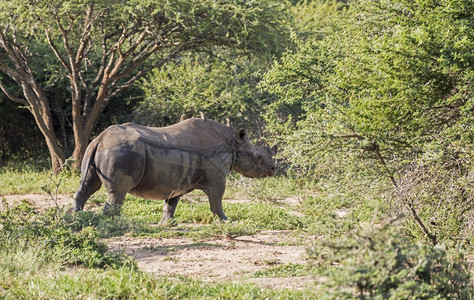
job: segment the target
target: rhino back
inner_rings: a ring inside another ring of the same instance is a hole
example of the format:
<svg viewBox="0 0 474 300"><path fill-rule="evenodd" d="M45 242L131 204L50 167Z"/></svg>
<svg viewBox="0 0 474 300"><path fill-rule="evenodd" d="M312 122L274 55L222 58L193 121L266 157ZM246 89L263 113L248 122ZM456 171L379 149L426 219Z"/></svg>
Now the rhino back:
<svg viewBox="0 0 474 300"><path fill-rule="evenodd" d="M229 148L233 137L236 131L224 125L210 120L194 119L189 119L167 127L147 127L132 123L111 126L105 131L100 136L102 147L114 147L128 144L132 144L140 141L151 147L162 147L178 149L206 154L214 152L216 148Z"/></svg>

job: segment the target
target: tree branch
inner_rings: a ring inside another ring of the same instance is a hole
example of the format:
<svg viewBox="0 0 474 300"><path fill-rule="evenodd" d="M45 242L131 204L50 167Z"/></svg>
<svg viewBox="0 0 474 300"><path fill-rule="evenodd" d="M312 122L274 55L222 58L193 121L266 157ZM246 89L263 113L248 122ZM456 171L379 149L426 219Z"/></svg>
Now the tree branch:
<svg viewBox="0 0 474 300"><path fill-rule="evenodd" d="M68 65L66 60L62 56L59 52L58 48L57 47L54 43L51 38L48 30L45 30L45 34L47 38L47 41L51 48L61 64L67 69L68 73L71 73L71 67Z"/></svg>
<svg viewBox="0 0 474 300"><path fill-rule="evenodd" d="M15 70L9 67L5 64L1 62L0 63L0 71L1 71L7 75L9 77L19 84L20 84L21 80L21 77L19 73Z"/></svg>
<svg viewBox="0 0 474 300"><path fill-rule="evenodd" d="M437 245L437 239L436 235L431 234L419 216L412 203L406 197L402 196L400 198L405 205L407 206L415 221L418 225L424 234L429 238L433 245ZM387 169L386 163L384 159L380 153L380 148L377 143L373 143L371 149L374 153L383 167ZM393 175L388 173L388 176L397 191L400 189Z"/></svg>
<svg viewBox="0 0 474 300"><path fill-rule="evenodd" d="M141 70L135 75L128 80L123 84L116 86L115 84L114 88L110 88L112 92L108 95L107 103L110 99L110 98L116 95L122 91L124 89L131 86L136 81L144 76L153 69L159 67L163 66L166 63L173 59L180 53L186 49L184 46L177 49L170 54L165 58Z"/></svg>
<svg viewBox="0 0 474 300"><path fill-rule="evenodd" d="M56 23L61 32L63 36L63 43L69 58L71 66L71 70L72 69L74 61L73 58L74 57L73 52L69 43L68 30L65 29L62 25L56 15L55 17Z"/></svg>
<svg viewBox="0 0 474 300"><path fill-rule="evenodd" d="M6 33L0 31L0 46L2 46L6 51L9 58L13 63L18 70L15 71L10 68L8 68L3 62L0 66L5 68L5 70L8 70L7 75L19 82L20 78L19 69L21 68L22 64L19 56L18 55L18 45L17 45L7 39L9 38L6 37ZM10 76L10 74L17 75L15 76Z"/></svg>
<svg viewBox="0 0 474 300"><path fill-rule="evenodd" d="M89 4L87 11L86 18L84 22L84 27L82 35L80 39L79 47L78 48L75 59L75 63L76 65L80 65L85 56L84 55L84 51L85 53L86 46L89 40L92 27L91 19L93 12L94 2L93 2Z"/></svg>
<svg viewBox="0 0 474 300"><path fill-rule="evenodd" d="M15 102L22 104L26 106L29 106L29 104L26 99L16 97L6 89L6 88L0 80L0 88L5 94L8 98Z"/></svg>
<svg viewBox="0 0 474 300"><path fill-rule="evenodd" d="M7 39L3 32L0 32L0 44L7 52L8 56L10 60L13 64L17 70L14 70L3 63L0 63L0 70L1 70L20 85L28 84L37 97L36 100L40 95L40 89L29 66L28 61L25 55L21 49L19 45ZM33 105L32 100L28 102Z"/></svg>
<svg viewBox="0 0 474 300"><path fill-rule="evenodd" d="M139 36L133 44L123 55L126 57L130 56L136 49L144 40L149 33L149 29L147 25L144 30L141 32Z"/></svg>

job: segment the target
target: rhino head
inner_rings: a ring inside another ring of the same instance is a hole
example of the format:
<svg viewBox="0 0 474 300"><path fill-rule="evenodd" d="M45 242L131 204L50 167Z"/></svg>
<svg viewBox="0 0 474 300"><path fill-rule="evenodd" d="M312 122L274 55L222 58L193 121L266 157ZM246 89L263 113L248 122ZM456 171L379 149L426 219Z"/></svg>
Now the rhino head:
<svg viewBox="0 0 474 300"><path fill-rule="evenodd" d="M235 145L235 159L232 169L241 174L247 177L256 178L261 178L274 175L275 170L275 162L273 157L277 152L277 147L275 146L271 148L263 142L260 142L255 145L251 144L244 129L241 129L236 132L235 137L236 142Z"/></svg>

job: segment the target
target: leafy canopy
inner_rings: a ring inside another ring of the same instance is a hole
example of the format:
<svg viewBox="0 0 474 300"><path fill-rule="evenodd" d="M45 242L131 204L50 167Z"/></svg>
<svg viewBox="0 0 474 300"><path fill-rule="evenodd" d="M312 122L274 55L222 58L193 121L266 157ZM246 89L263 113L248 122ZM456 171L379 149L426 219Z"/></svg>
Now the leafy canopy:
<svg viewBox="0 0 474 300"><path fill-rule="evenodd" d="M315 155L313 151L326 149L364 149L376 143L386 158L403 157L428 151L431 146L441 151L456 143L470 144L474 136L471 124L473 108L472 85L474 74L472 1L367 1L352 2L349 11L342 10L335 26L338 30L321 41L297 42L299 48L294 52L289 52L267 75L265 88L280 97L267 117L273 122L274 130L285 132L284 138L292 146L305 148L306 163ZM291 118L292 129L277 126L288 114ZM297 141L305 140L306 147Z"/></svg>

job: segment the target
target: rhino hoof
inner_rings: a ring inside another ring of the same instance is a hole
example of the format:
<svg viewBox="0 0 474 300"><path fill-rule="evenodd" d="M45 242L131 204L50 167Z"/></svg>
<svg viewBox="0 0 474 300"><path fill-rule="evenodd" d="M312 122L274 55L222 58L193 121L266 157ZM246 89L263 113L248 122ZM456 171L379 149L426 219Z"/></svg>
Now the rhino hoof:
<svg viewBox="0 0 474 300"><path fill-rule="evenodd" d="M116 216L120 215L121 206L116 204L112 205L105 203L103 210L104 215L107 216Z"/></svg>
<svg viewBox="0 0 474 300"><path fill-rule="evenodd" d="M159 223L160 226L167 227L175 227L179 224L178 223L175 218L168 218L166 219L161 219Z"/></svg>

